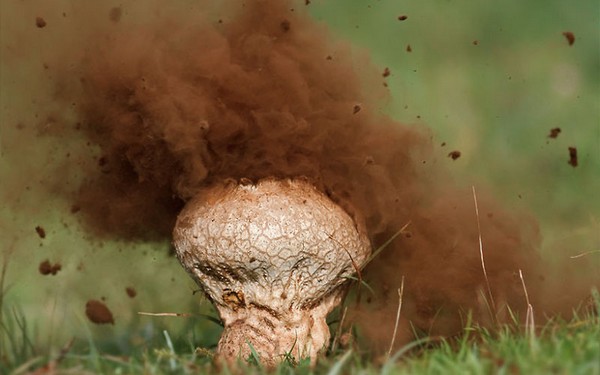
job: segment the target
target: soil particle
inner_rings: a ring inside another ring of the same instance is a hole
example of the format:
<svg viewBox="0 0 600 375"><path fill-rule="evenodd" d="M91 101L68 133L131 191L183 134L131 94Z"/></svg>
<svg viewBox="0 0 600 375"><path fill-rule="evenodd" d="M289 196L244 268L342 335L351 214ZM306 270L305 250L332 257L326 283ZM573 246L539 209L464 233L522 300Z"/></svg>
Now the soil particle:
<svg viewBox="0 0 600 375"><path fill-rule="evenodd" d="M458 159L461 155L461 152L457 150L453 151L448 154L448 157L452 158L454 160Z"/></svg>
<svg viewBox="0 0 600 375"><path fill-rule="evenodd" d="M98 165L101 167L105 166L108 162L107 157L105 156L103 156L98 159Z"/></svg>
<svg viewBox="0 0 600 375"><path fill-rule="evenodd" d="M112 313L104 303L100 301L96 300L88 300L86 304L86 309L85 311L86 315L90 321L96 324L107 324L109 323L114 325L114 319Z"/></svg>
<svg viewBox="0 0 600 375"><path fill-rule="evenodd" d="M122 15L122 8L120 7L114 7L110 9L109 14L109 20L114 23L118 23L121 19Z"/></svg>
<svg viewBox="0 0 600 375"><path fill-rule="evenodd" d="M384 72L382 74L383 77L385 78L389 76L390 76L391 73L389 68L387 66L384 70Z"/></svg>
<svg viewBox="0 0 600 375"><path fill-rule="evenodd" d="M37 16L39 17L36 17L35 22L36 27L40 28L44 28L47 24L45 20L41 17Z"/></svg>
<svg viewBox="0 0 600 375"><path fill-rule="evenodd" d="M446 146L446 142L442 142L441 145L441 147L445 147Z"/></svg>
<svg viewBox="0 0 600 375"><path fill-rule="evenodd" d="M569 153L569 160L568 162L571 166L576 167L578 166L578 160L577 151L576 147L568 147Z"/></svg>
<svg viewBox="0 0 600 375"><path fill-rule="evenodd" d="M406 51L410 53L411 51L412 53L412 48L410 44L408 44L406 48Z"/></svg>
<svg viewBox="0 0 600 375"><path fill-rule="evenodd" d="M476 46L479 44L479 41L477 40L475 40L471 43Z"/></svg>
<svg viewBox="0 0 600 375"><path fill-rule="evenodd" d="M39 269L40 274L45 275L56 275L62 268L61 264L60 263L56 263L52 265L49 260L44 260L46 261L41 262L38 269Z"/></svg>
<svg viewBox="0 0 600 375"><path fill-rule="evenodd" d="M553 138L554 139L558 137L558 136L561 132L561 128L557 127L550 130L550 134L548 136L549 138Z"/></svg>
<svg viewBox="0 0 600 375"><path fill-rule="evenodd" d="M398 20L400 21L404 21L409 17L406 15L400 15L399 17L398 15Z"/></svg>
<svg viewBox="0 0 600 375"><path fill-rule="evenodd" d="M46 233L44 228L40 226L36 226L35 229L39 237L43 239L46 237Z"/></svg>
<svg viewBox="0 0 600 375"><path fill-rule="evenodd" d="M132 287L126 287L126 289L125 290L127 295L131 298L135 298L137 294L137 291Z"/></svg>
<svg viewBox="0 0 600 375"><path fill-rule="evenodd" d="M562 33L565 38L567 39L569 46L571 46L574 44L575 40L575 36L573 32L569 31L566 31Z"/></svg>

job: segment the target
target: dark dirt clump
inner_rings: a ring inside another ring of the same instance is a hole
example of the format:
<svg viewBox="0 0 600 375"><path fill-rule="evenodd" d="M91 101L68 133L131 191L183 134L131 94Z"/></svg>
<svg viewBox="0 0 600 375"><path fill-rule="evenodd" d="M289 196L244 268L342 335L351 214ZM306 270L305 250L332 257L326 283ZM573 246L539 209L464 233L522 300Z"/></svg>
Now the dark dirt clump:
<svg viewBox="0 0 600 375"><path fill-rule="evenodd" d="M114 319L112 313L104 303L100 301L96 300L88 300L86 304L86 315L90 321L96 324L114 324Z"/></svg>
<svg viewBox="0 0 600 375"><path fill-rule="evenodd" d="M556 139L561 132L561 128L557 127L550 130L550 134L547 136L550 138Z"/></svg>
<svg viewBox="0 0 600 375"><path fill-rule="evenodd" d="M44 28L47 24L43 17L36 17L35 22L36 27L40 28Z"/></svg>
<svg viewBox="0 0 600 375"><path fill-rule="evenodd" d="M576 167L578 166L578 161L577 148L575 147L568 147L569 153L569 160L568 162L571 166Z"/></svg>
<svg viewBox="0 0 600 375"><path fill-rule="evenodd" d="M122 15L122 8L120 7L113 7L109 12L109 17L110 21L114 23L118 23L121 19Z"/></svg>
<svg viewBox="0 0 600 375"><path fill-rule="evenodd" d="M461 155L461 152L457 150L453 150L455 151L451 151L448 155L448 157L452 158L454 160L458 159Z"/></svg>
<svg viewBox="0 0 600 375"><path fill-rule="evenodd" d="M126 289L125 290L127 295L131 298L135 298L137 294L137 291L132 287L126 287Z"/></svg>
<svg viewBox="0 0 600 375"><path fill-rule="evenodd" d="M573 32L569 31L566 31L562 33L565 38L567 39L569 46L571 46L574 44L575 40L575 36Z"/></svg>
<svg viewBox="0 0 600 375"><path fill-rule="evenodd" d="M36 232L40 238L44 239L46 237L46 233L44 228L40 226L36 226L35 228Z"/></svg>
<svg viewBox="0 0 600 375"><path fill-rule="evenodd" d="M46 261L41 262L38 268L41 275L55 275L62 269L62 265L59 263L51 264L49 260L44 260Z"/></svg>

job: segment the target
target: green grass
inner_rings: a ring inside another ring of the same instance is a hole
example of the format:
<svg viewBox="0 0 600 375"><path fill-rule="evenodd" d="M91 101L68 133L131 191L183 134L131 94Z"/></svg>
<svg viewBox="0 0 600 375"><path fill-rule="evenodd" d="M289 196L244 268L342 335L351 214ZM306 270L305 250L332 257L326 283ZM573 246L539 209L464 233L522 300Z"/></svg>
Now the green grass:
<svg viewBox="0 0 600 375"><path fill-rule="evenodd" d="M257 353L238 363L237 372L257 374L491 374L600 374L600 296L594 291L594 297L587 306L581 307L570 321L552 320L532 332L516 323L489 329L467 324L462 334L452 337L424 337L406 345L388 358L377 357L356 343L320 359L313 369L307 361L297 360L288 356L278 368L270 371L263 368ZM198 340L191 335L176 335L174 341L166 330L154 326L154 334L146 343L135 348L127 355L114 354L110 344L92 338L67 340L60 348L47 348L17 308L4 306L1 325L0 344L0 374L25 374L33 371L60 370L59 373L163 374L198 373L233 373L237 371L215 365L213 359L214 349L198 346ZM134 337L138 332L125 332Z"/></svg>

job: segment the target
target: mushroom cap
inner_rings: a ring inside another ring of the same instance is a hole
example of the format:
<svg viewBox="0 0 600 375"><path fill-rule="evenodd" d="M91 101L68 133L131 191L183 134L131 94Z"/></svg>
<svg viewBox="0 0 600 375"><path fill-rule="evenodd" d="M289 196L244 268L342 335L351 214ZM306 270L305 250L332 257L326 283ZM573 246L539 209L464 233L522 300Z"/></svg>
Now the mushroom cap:
<svg viewBox="0 0 600 375"><path fill-rule="evenodd" d="M370 243L362 225L357 224L344 210L304 179L267 179L254 184L229 183L206 189L186 204L178 218L174 232L174 244L180 261L217 307L236 310L250 306L265 308L273 312L312 308L347 281L360 268L364 266L371 252Z"/></svg>

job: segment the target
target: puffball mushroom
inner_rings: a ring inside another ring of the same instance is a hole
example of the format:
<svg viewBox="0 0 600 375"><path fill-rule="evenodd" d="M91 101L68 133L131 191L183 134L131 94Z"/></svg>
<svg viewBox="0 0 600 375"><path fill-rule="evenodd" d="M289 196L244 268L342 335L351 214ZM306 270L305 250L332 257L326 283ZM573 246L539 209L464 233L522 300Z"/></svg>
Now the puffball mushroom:
<svg viewBox="0 0 600 375"><path fill-rule="evenodd" d="M290 355L297 359L310 357L312 364L329 343L330 334L325 318L340 301L349 284L350 277L366 264L372 250L363 225L354 221L349 214L304 179L267 179L255 183L229 183L206 189L188 202L178 217L174 233L174 243L179 260L216 307L225 326L217 348L217 356L231 363L249 357L254 349L263 364L272 367Z"/></svg>

